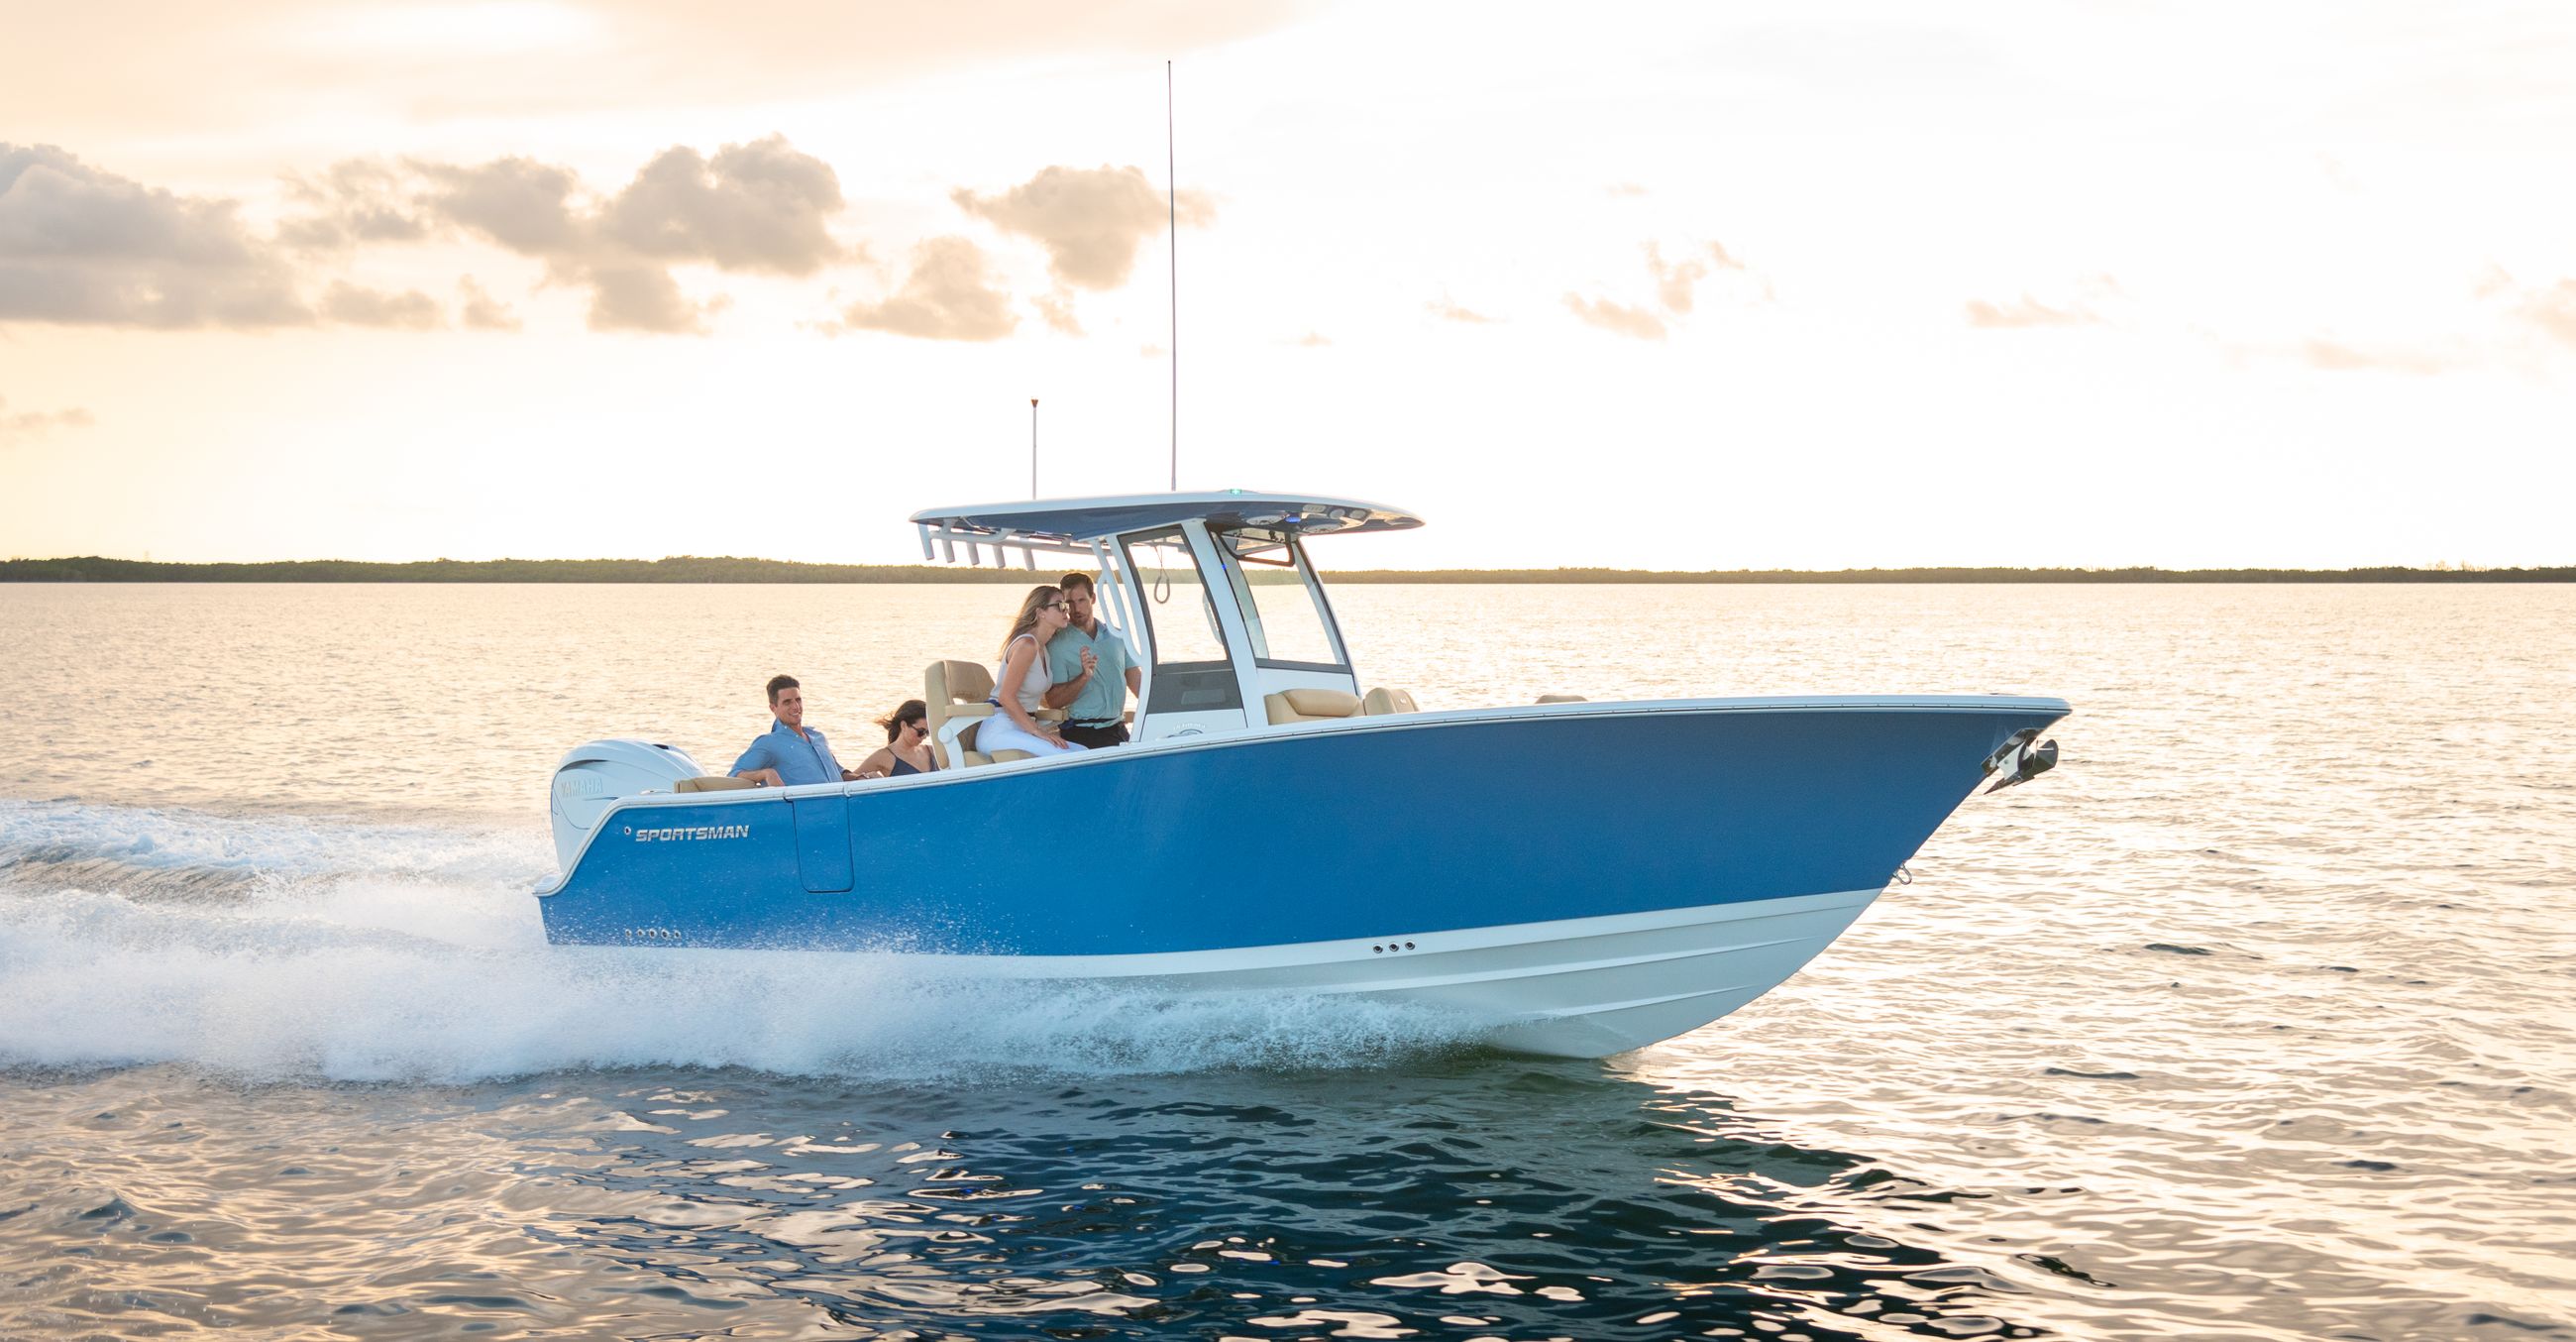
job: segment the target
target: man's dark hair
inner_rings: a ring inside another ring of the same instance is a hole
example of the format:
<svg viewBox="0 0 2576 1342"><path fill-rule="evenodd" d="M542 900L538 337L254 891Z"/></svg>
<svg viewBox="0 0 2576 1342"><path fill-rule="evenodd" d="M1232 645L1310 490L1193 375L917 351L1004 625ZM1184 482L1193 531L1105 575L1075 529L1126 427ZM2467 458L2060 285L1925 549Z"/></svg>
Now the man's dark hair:
<svg viewBox="0 0 2576 1342"><path fill-rule="evenodd" d="M792 676L781 674L773 677L767 682L767 690L768 702L773 706L777 703L780 692L787 688L799 688L799 682Z"/></svg>
<svg viewBox="0 0 2576 1342"><path fill-rule="evenodd" d="M1087 593L1096 593L1092 578L1087 574L1080 572L1070 572L1063 574L1056 585L1061 589L1072 589L1078 587Z"/></svg>

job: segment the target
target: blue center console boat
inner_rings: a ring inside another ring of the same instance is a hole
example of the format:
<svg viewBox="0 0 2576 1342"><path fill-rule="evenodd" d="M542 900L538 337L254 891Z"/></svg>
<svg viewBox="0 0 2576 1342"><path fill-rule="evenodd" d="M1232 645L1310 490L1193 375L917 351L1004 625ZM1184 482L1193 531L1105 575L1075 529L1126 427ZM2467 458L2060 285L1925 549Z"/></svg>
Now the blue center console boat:
<svg viewBox="0 0 2576 1342"><path fill-rule="evenodd" d="M2033 777L2056 759L2038 733L2071 711L2059 698L1890 696L1550 702L1421 712L1404 690L1363 686L1305 547L1314 537L1418 527L1403 509L1306 495L1226 491L1005 504L916 514L925 556L976 563L1072 556L1099 575L1102 614L1138 652L1144 679L1131 745L1043 758L975 749L991 675L978 663L936 662L924 676L942 770L901 778L757 791L705 776L682 751L638 740L594 741L565 755L552 786L561 877L538 895L549 940L568 945L852 951L934 957L959 974L1114 983L1182 993L1364 994L1460 1012L1493 1045L1538 1053L1600 1057L1675 1036L1719 1018L1785 980L1852 923L1963 799ZM1055 845L1034 840L1061 817L1119 842L1118 876L1066 895ZM1616 787L1547 766L1572 757L1619 761ZM912 873L900 886L859 877L858 852L873 870Z"/></svg>

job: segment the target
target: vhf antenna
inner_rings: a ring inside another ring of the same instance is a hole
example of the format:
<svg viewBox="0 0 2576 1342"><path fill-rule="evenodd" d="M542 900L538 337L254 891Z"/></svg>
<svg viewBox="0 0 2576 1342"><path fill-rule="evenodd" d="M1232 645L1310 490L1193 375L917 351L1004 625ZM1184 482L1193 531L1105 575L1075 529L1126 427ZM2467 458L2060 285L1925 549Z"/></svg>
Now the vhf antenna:
<svg viewBox="0 0 2576 1342"><path fill-rule="evenodd" d="M1177 271L1176 152L1174 147L1173 78L1171 61L1167 60L1167 223L1169 234L1171 313L1171 437L1169 490L1177 493Z"/></svg>

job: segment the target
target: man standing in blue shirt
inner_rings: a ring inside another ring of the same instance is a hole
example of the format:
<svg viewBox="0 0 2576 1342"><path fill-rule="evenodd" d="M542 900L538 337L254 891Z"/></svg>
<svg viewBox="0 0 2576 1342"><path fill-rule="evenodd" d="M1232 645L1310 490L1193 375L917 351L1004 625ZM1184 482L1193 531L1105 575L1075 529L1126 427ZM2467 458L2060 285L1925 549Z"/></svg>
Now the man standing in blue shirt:
<svg viewBox="0 0 2576 1342"><path fill-rule="evenodd" d="M1097 620L1096 591L1089 574L1065 573L1057 583L1068 605L1069 625L1045 644L1052 684L1043 697L1047 707L1066 709L1069 718L1061 727L1062 739L1093 750L1125 743L1130 737L1124 722L1127 696L1141 692L1141 674L1133 653L1120 635Z"/></svg>
<svg viewBox="0 0 2576 1342"><path fill-rule="evenodd" d="M854 780L857 775L839 766L822 732L802 726L803 704L798 680L784 674L773 677L766 687L774 718L772 730L757 738L734 765L731 774L767 786L795 786Z"/></svg>

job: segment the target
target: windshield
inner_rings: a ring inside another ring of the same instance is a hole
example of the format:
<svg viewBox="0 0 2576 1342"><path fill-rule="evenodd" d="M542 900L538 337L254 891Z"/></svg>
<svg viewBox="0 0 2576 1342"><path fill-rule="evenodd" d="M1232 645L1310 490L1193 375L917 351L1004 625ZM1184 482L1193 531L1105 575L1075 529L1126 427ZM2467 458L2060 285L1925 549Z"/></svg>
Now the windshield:
<svg viewBox="0 0 2576 1342"><path fill-rule="evenodd" d="M1347 670L1347 660L1334 638L1330 617L1317 581L1300 545L1287 533L1249 528L1215 533L1240 601L1258 665L1325 670Z"/></svg>
<svg viewBox="0 0 2576 1342"><path fill-rule="evenodd" d="M1183 532L1176 528L1166 532L1130 537L1125 544L1131 570L1137 577L1141 607L1150 637L1153 673L1147 707L1148 712L1183 712L1241 707L1242 700L1209 588Z"/></svg>

